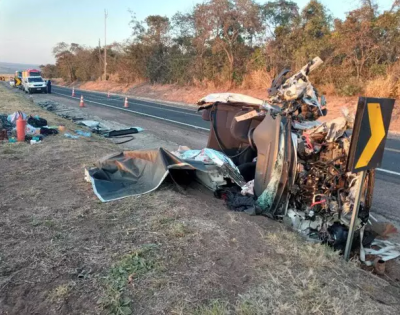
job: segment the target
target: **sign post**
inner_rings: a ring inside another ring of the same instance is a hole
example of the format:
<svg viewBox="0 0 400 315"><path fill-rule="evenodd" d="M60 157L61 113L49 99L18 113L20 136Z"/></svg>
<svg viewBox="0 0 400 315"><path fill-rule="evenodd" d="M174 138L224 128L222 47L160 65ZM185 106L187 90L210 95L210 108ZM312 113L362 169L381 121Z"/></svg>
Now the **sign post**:
<svg viewBox="0 0 400 315"><path fill-rule="evenodd" d="M357 182L357 192L355 198L352 215L348 233L344 255L346 261L350 260L349 259L353 241L354 237L354 233L357 219L358 217L360 205L361 196L364 180L365 182L365 175L366 171L361 171Z"/></svg>
<svg viewBox="0 0 400 315"><path fill-rule="evenodd" d="M386 139L388 132L392 112L395 100L382 98L368 98L360 97L358 103L351 141L347 170L353 173L358 173L357 190L355 198L351 220L344 255L345 260L349 261L360 205L367 170L374 169L381 165Z"/></svg>

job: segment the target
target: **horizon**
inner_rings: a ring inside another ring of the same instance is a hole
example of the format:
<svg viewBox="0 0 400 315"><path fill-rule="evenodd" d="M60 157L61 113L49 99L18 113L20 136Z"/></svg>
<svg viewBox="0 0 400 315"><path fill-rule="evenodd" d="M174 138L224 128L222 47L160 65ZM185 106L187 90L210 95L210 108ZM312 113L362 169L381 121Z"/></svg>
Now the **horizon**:
<svg viewBox="0 0 400 315"><path fill-rule="evenodd" d="M141 3L137 0L132 1L122 0L115 6L108 8L109 4L107 0L97 1L95 5L90 0L72 1L66 2L59 0L42 0L41 9L38 13L36 7L30 0L22 0L17 2L0 2L0 43L4 43L0 52L0 62L32 65L55 64L55 59L52 53L53 48L58 42L76 43L82 46L91 47L97 46L100 41L102 47L104 43L104 9L108 10L107 29L107 44L128 41L131 35L131 29L129 25L130 17L129 9L135 12L138 20L143 20L149 15L162 15L170 18L177 12L187 12L196 4L204 1L198 0L180 0L169 3L163 0L155 0L145 3ZM333 3L328 0L321 1L333 17L343 19L348 12L356 8L358 4L350 3L346 0L339 0ZM389 9L394 0L380 0L380 11ZM35 25L34 29L38 36L26 36L26 29ZM310 0L295 0L301 10ZM66 16L73 21L66 28L63 22ZM15 18L21 16L19 23L15 26ZM25 8L26 13L21 13L21 7ZM256 1L263 4L268 1ZM25 52L29 51L29 59ZM38 24L38 20L45 21Z"/></svg>

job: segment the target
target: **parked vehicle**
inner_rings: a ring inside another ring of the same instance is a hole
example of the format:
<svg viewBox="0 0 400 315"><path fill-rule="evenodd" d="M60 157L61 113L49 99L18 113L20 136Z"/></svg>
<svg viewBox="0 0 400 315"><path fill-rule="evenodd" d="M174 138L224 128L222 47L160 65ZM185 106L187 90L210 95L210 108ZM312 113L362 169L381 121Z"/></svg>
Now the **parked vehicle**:
<svg viewBox="0 0 400 315"><path fill-rule="evenodd" d="M36 69L29 69L22 72L22 78L33 77L41 77L41 71Z"/></svg>
<svg viewBox="0 0 400 315"><path fill-rule="evenodd" d="M254 180L254 192L256 200L256 212L285 222L311 239L327 243L338 249L344 249L348 233L348 228L354 204L356 185L360 178L355 174L347 172L346 168L350 145L350 137L348 131L352 127L353 117L345 111L344 116L322 124L316 120L327 113L325 97L319 96L317 91L309 81L308 74L323 62L316 58L288 79L289 70L282 71L273 82L266 101L239 94L224 93L208 95L199 102L203 111L203 119L210 121L211 130L207 147L221 151L232 158L247 181ZM369 171L363 185L363 196L360 207L357 225L358 233L368 221L374 185L374 171Z"/></svg>
<svg viewBox="0 0 400 315"><path fill-rule="evenodd" d="M37 93L47 93L47 87L45 82L42 77L35 76L33 77L26 77L23 79L23 83L24 91L27 93L31 94L36 92Z"/></svg>

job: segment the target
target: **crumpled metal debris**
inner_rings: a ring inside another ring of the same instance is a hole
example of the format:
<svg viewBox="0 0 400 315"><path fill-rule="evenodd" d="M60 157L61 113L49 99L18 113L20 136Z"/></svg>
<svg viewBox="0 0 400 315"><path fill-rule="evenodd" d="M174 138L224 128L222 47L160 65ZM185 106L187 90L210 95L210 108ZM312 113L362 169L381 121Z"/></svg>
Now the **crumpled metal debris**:
<svg viewBox="0 0 400 315"><path fill-rule="evenodd" d="M198 105L202 105L202 104L219 102L224 103L243 103L255 105L261 105L265 102L263 100L249 96L241 94L233 93L213 93L215 94L210 94L204 97L198 101Z"/></svg>
<svg viewBox="0 0 400 315"><path fill-rule="evenodd" d="M200 161L206 164L213 164L218 166L223 176L232 179L239 187L243 187L246 183L239 170L232 160L228 157L222 153L212 149L206 148L201 150L189 150L177 151L171 152L176 156L183 160L189 160Z"/></svg>
<svg viewBox="0 0 400 315"><path fill-rule="evenodd" d="M252 180L248 182L242 187L241 194L244 195L254 195L254 180Z"/></svg>
<svg viewBox="0 0 400 315"><path fill-rule="evenodd" d="M325 139L326 142L331 142L335 141L339 138L342 137L347 128L347 122L345 117L339 117L334 119L327 122L325 122L320 126L309 132L309 134L318 133L326 134Z"/></svg>
<svg viewBox="0 0 400 315"><path fill-rule="evenodd" d="M364 248L361 241L360 248L361 246L360 255L360 260L368 266L371 266L375 263L372 261L366 261L366 255L372 255L380 257L381 260L386 262L386 261L394 259L400 256L400 245L391 242L386 240L375 239L372 243L370 248Z"/></svg>

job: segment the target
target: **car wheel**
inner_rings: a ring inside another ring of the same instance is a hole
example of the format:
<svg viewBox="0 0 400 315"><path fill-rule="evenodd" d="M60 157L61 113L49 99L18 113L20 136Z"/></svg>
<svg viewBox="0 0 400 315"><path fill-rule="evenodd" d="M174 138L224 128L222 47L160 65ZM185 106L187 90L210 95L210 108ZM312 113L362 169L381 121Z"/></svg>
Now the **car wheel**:
<svg viewBox="0 0 400 315"><path fill-rule="evenodd" d="M28 89L28 93L31 94L32 94L32 93L31 89Z"/></svg>

